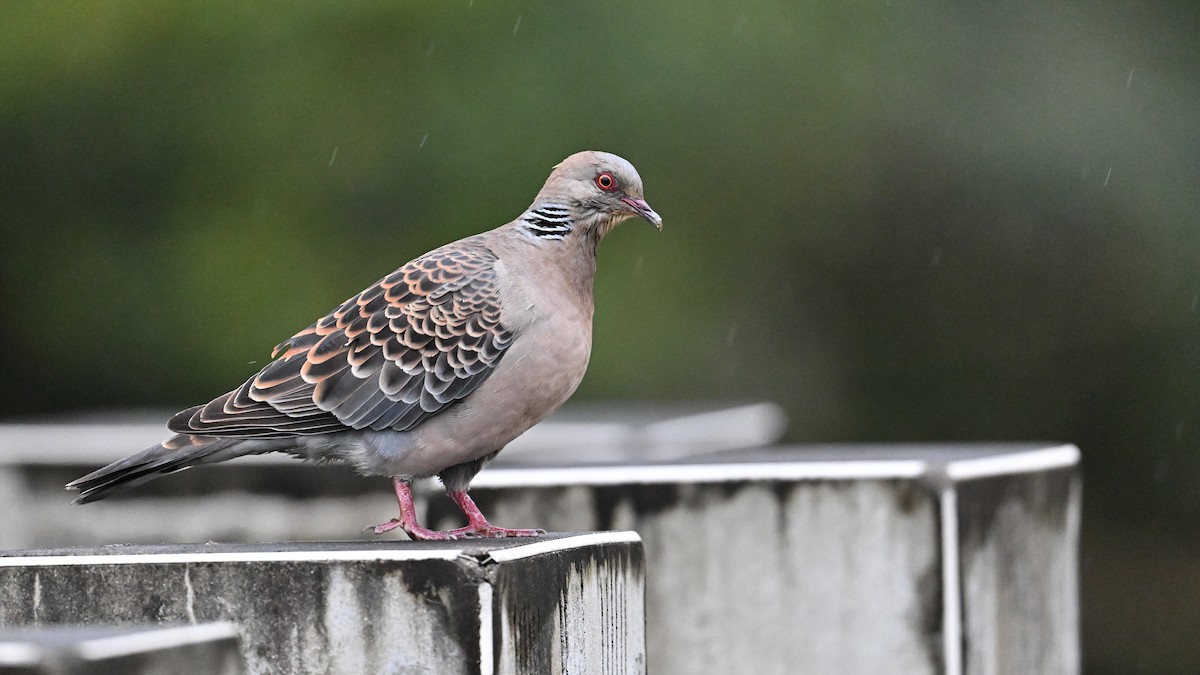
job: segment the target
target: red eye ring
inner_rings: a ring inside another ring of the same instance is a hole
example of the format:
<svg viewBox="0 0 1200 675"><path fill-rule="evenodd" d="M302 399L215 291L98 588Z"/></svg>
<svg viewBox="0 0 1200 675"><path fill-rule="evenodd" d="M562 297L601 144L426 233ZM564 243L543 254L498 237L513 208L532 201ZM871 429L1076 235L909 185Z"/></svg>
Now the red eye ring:
<svg viewBox="0 0 1200 675"><path fill-rule="evenodd" d="M616 179L611 173L603 172L598 175L595 179L596 185L602 190L608 192L615 192L618 188L618 184Z"/></svg>

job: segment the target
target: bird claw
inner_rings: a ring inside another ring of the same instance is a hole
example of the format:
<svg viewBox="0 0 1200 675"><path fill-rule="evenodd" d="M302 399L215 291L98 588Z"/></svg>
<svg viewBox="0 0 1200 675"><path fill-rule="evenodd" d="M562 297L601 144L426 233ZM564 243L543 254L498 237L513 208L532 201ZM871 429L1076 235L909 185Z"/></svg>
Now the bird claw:
<svg viewBox="0 0 1200 675"><path fill-rule="evenodd" d="M377 535L384 534L398 528L402 529L412 540L428 540L451 541L477 536L467 527L453 529L444 531L428 529L411 523L407 524L400 518L395 518L385 523L364 527L363 532L371 532Z"/></svg>
<svg viewBox="0 0 1200 675"><path fill-rule="evenodd" d="M363 528L362 532L365 533L369 531L377 535L383 534L401 526L403 522L398 518L394 518L385 523L374 525L369 525Z"/></svg>
<svg viewBox="0 0 1200 675"><path fill-rule="evenodd" d="M363 532L370 532L379 535L401 527L412 540L428 540L451 541L470 539L497 539L544 536L547 532L542 529L515 529L493 526L489 524L480 528L465 527L442 531L438 530L432 530L421 527L405 527L401 520L397 518L382 524L364 527Z"/></svg>
<svg viewBox="0 0 1200 675"><path fill-rule="evenodd" d="M399 527L413 540L424 540L449 541L471 538L508 538L545 536L546 531L541 529L517 529L498 527L489 523L465 491L448 491L449 496L459 505L468 521L466 526L449 530L432 530L421 526L416 519L413 504L411 490L407 482L398 478L392 478L401 512L400 516L380 525L368 526L364 531L371 531L377 534L383 534Z"/></svg>
<svg viewBox="0 0 1200 675"><path fill-rule="evenodd" d="M515 529L493 526L489 525L477 529L469 533L468 536L482 538L506 538L529 537L544 536L547 531L540 529Z"/></svg>

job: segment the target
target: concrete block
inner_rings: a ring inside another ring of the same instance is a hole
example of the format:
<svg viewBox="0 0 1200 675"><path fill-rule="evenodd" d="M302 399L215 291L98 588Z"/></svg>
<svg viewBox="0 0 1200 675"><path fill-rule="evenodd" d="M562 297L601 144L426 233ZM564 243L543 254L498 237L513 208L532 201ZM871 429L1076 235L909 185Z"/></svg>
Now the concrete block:
<svg viewBox="0 0 1200 675"><path fill-rule="evenodd" d="M244 671L236 626L228 622L184 626L61 627L0 632L0 675L158 675L173 673L193 675L241 675Z"/></svg>
<svg viewBox="0 0 1200 675"><path fill-rule="evenodd" d="M727 453L673 463L575 468L489 469L478 477L472 495L496 522L530 523L553 530L630 529L642 534L650 573L647 589L648 653L652 672L859 673L1079 673L1078 552L1080 502L1079 453L1073 446L1024 445L798 447ZM442 527L457 523L457 515L431 501L431 522Z"/></svg>
<svg viewBox="0 0 1200 675"><path fill-rule="evenodd" d="M9 552L0 557L0 628L132 622L235 622L243 634L241 654L249 673L420 673L521 674L601 672L645 673L644 576L641 544L635 533L611 532L524 540L473 540L465 542L409 542L147 546Z"/></svg>
<svg viewBox="0 0 1200 675"><path fill-rule="evenodd" d="M964 649L964 672L974 675L996 675L1010 673L1079 673L1079 584L1080 480L1074 472L1063 469L986 475L967 469L958 476L957 489L948 495L956 506Z"/></svg>
<svg viewBox="0 0 1200 675"><path fill-rule="evenodd" d="M768 410L656 415L622 424L629 410L556 426L541 448L504 453L477 477L472 493L497 524L562 531L637 530L643 537L647 559L648 659L654 672L829 672L972 673L1079 672L1078 556L1080 489L1077 448L1034 444L773 447L698 456L666 441L728 427L720 442L769 437L739 430L744 426L770 427ZM80 542L312 539L351 537L363 524L390 519L396 508L385 480L365 480L346 469L307 466L291 461L240 461L164 478L117 498L79 508L64 500L60 485L93 466L54 465L48 448L73 446L42 439L46 450L28 451L6 479L0 465L0 510L20 517L0 519L0 546L47 546ZM444 527L463 524L452 504L429 483L418 503L428 525ZM32 431L8 437L0 427L0 448Z"/></svg>

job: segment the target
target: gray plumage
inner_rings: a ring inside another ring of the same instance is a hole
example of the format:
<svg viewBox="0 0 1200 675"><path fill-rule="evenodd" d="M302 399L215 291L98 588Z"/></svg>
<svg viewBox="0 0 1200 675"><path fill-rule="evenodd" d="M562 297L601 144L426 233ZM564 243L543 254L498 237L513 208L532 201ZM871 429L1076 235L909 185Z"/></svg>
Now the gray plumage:
<svg viewBox="0 0 1200 675"><path fill-rule="evenodd" d="M176 435L160 444L80 478L66 487L80 492L77 503L87 503L168 473L249 454L285 452L305 460L347 462L362 474L392 477L401 505L401 518L375 528L378 533L400 526L416 539L471 535L520 536L533 531L500 529L485 522L465 494L472 477L504 446L555 410L573 393L584 375L590 355L596 247L620 221L638 215L661 229L662 220L644 200L640 177L627 160L605 152L580 152L556 166L528 210L507 225L445 245L407 263L276 347L272 362L238 388L207 403L177 413L167 425ZM467 515L469 526L446 534L424 529L404 510L409 481L436 474Z"/></svg>

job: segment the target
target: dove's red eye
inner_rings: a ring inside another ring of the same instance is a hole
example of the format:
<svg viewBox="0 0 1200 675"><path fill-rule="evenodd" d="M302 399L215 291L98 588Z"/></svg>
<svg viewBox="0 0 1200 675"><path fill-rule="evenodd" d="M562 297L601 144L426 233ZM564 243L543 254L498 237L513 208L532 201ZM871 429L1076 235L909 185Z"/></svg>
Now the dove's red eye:
<svg viewBox="0 0 1200 675"><path fill-rule="evenodd" d="M616 179L609 173L605 172L598 175L595 180L596 185L601 189L608 192L615 191L618 187Z"/></svg>

